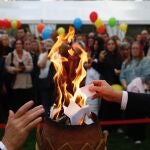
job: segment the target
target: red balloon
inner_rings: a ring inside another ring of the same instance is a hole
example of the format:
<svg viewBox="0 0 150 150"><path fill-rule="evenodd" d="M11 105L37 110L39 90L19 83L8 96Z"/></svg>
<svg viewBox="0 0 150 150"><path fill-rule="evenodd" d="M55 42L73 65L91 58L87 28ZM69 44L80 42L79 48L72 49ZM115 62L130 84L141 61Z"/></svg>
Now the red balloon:
<svg viewBox="0 0 150 150"><path fill-rule="evenodd" d="M37 26L37 29L39 33L43 33L42 32L45 26L43 23L39 23Z"/></svg>
<svg viewBox="0 0 150 150"><path fill-rule="evenodd" d="M106 31L105 25L104 24L102 25L98 28L97 27L97 32L102 34L103 33L107 32Z"/></svg>
<svg viewBox="0 0 150 150"><path fill-rule="evenodd" d="M89 17L90 17L91 22L93 22L93 23L97 20L98 16L97 12L93 11L91 12Z"/></svg>
<svg viewBox="0 0 150 150"><path fill-rule="evenodd" d="M3 20L4 28L8 29L11 28L11 22L7 19L5 19Z"/></svg>
<svg viewBox="0 0 150 150"><path fill-rule="evenodd" d="M0 28L3 28L3 20L0 20Z"/></svg>

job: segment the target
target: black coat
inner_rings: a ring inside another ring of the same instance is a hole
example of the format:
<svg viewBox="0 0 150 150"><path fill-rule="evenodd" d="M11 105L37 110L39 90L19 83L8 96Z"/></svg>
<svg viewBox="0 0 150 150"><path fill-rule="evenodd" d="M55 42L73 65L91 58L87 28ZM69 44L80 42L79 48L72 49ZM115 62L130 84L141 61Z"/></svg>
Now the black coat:
<svg viewBox="0 0 150 150"><path fill-rule="evenodd" d="M102 62L99 61L98 63L94 63L93 62L92 67L95 69L99 72L102 80L106 80L110 85L114 84L118 84L120 83L119 80L119 76L115 74L114 70L115 68L119 70L121 69L122 61L120 55L111 53L109 52L108 51L104 61Z"/></svg>
<svg viewBox="0 0 150 150"><path fill-rule="evenodd" d="M4 58L2 57L0 57L0 92L1 92L3 84L4 84Z"/></svg>
<svg viewBox="0 0 150 150"><path fill-rule="evenodd" d="M132 112L136 113L140 115L140 114L144 114L145 117L150 117L150 94L146 94L136 93L128 92L128 101L127 106L125 111L128 113L132 113Z"/></svg>

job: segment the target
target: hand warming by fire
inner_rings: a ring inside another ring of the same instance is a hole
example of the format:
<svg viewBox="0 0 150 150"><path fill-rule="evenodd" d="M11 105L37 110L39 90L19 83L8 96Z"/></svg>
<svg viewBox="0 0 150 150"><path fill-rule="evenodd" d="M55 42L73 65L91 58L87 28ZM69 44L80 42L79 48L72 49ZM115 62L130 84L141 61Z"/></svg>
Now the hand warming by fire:
<svg viewBox="0 0 150 150"><path fill-rule="evenodd" d="M50 114L50 118L58 122L62 122L66 124L76 125L89 124L93 123L92 117L91 116L90 118L91 114L89 111L89 107L86 103L86 95L84 94L84 90L88 95L87 89L82 88L80 89L81 86L83 86L83 81L86 76L86 71L84 68L84 63L88 61L87 53L85 51L78 43L74 42L74 38L75 30L72 26L71 28L70 26L68 34L65 36L58 36L57 42L54 45L51 50L49 54L49 57L52 63L53 63L56 70L56 75L55 73L54 79L56 90L56 95L57 95L55 103L51 109Z"/></svg>

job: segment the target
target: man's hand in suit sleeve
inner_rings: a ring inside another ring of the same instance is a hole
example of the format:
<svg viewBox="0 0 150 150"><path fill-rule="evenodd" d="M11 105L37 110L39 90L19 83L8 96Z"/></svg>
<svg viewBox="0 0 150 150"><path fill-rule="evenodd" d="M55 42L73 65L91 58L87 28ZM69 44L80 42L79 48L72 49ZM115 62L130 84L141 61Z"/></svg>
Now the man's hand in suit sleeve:
<svg viewBox="0 0 150 150"><path fill-rule="evenodd" d="M31 129L36 126L36 125L42 121L42 117L39 116L44 112L44 109L42 105L32 108L32 107L34 103L33 101L30 101L25 104L14 114L14 112L13 111L9 111L9 115L8 120L6 127L4 136L2 140L3 144L5 145L8 150L15 150L21 147L24 142L26 139Z"/></svg>
<svg viewBox="0 0 150 150"><path fill-rule="evenodd" d="M121 103L122 99L122 91L117 91L112 88L105 80L96 80L92 81L93 86L92 87L91 85L89 90L93 91L91 92L95 92L97 93L93 96L93 100L95 98L102 98L108 101L113 102Z"/></svg>

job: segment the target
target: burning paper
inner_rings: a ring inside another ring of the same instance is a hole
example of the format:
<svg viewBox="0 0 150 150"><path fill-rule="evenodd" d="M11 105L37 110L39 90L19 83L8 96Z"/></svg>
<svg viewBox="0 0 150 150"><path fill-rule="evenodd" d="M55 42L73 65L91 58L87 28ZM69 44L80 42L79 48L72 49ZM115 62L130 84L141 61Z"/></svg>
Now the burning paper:
<svg viewBox="0 0 150 150"><path fill-rule="evenodd" d="M71 125L79 125L83 122L81 121L84 121L86 115L89 115L89 107L90 106L86 105L82 107L80 107L72 100L70 100L70 103L68 107L65 107L64 105L64 114L70 118Z"/></svg>
<svg viewBox="0 0 150 150"><path fill-rule="evenodd" d="M70 100L70 103L68 107L64 106L64 114L68 116L70 119L75 113L76 115L76 111L77 113L80 109L80 107L72 100Z"/></svg>
<svg viewBox="0 0 150 150"><path fill-rule="evenodd" d="M88 89L92 86L94 85L92 84L88 85L87 85L78 89L78 91L85 99L90 98L96 94L96 92L92 92Z"/></svg>

